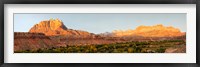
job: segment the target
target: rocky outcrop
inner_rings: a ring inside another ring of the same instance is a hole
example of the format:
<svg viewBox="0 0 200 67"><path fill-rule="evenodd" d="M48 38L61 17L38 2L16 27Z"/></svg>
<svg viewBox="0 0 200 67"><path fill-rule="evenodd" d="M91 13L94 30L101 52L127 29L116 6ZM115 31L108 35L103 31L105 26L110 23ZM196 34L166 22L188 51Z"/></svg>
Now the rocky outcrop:
<svg viewBox="0 0 200 67"><path fill-rule="evenodd" d="M185 35L185 33L180 31L180 30L171 26L167 27L166 27L161 24L153 26L140 26L135 29L136 30L130 30L132 29L128 30L124 30L126 31L121 30L117 30L113 31L113 34L116 36L135 36L150 37L174 37L181 36Z"/></svg>
<svg viewBox="0 0 200 67"><path fill-rule="evenodd" d="M61 20L57 19L52 19L48 20L42 21L40 23L33 26L29 31L29 32L36 33L43 33L48 36L54 36L61 35L72 36L76 36L87 37L93 35L90 33L85 31L77 30L68 29L63 23Z"/></svg>
<svg viewBox="0 0 200 67"><path fill-rule="evenodd" d="M14 51L30 50L36 50L42 48L46 48L57 47L59 44L58 45L56 41L52 41L48 36L46 36L42 33L30 33L26 32L28 33L24 32L15 32L14 35Z"/></svg>

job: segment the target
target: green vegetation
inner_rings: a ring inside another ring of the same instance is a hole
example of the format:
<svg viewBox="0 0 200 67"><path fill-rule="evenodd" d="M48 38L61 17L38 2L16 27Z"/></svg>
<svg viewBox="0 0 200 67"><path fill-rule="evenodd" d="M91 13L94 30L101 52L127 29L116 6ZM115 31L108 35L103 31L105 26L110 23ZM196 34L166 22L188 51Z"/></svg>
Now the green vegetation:
<svg viewBox="0 0 200 67"><path fill-rule="evenodd" d="M34 50L17 51L14 52L17 53L164 53L166 49L167 48L171 48L186 44L185 41L181 40L165 40L163 41L152 41L140 42L136 41L128 42L119 43L107 44L91 45L77 46L73 46L59 47L55 48L55 47L47 49L47 48L40 49L36 50L32 51Z"/></svg>

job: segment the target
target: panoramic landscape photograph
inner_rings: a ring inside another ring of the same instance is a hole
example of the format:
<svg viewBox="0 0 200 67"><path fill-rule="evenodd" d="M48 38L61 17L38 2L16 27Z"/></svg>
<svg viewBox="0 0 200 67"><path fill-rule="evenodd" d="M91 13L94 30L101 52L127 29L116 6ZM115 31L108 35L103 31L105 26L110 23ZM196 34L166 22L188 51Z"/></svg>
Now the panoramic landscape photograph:
<svg viewBox="0 0 200 67"><path fill-rule="evenodd" d="M14 44L13 50L14 48L14 53L186 53L186 31L187 27L186 22L186 13L38 13L40 14L34 13L15 13L13 22L14 26Z"/></svg>

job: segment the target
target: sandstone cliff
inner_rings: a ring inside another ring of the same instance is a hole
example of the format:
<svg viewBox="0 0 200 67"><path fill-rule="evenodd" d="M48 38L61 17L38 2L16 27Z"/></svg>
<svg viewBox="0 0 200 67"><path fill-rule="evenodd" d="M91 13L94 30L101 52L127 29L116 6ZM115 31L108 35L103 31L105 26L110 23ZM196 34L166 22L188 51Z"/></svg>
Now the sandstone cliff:
<svg viewBox="0 0 200 67"><path fill-rule="evenodd" d="M117 30L113 31L113 34L116 36L135 36L150 37L174 37L181 36L185 35L185 33L180 31L178 28L175 28L171 26L167 27L166 27L161 24L153 26L140 26L135 29L136 30L130 30L132 29L128 30L124 30L126 31L121 30Z"/></svg>
<svg viewBox="0 0 200 67"><path fill-rule="evenodd" d="M54 36L63 35L66 36L64 35L69 36L76 36L87 37L93 35L90 33L85 31L77 30L68 29L63 23L61 20L57 19L52 19L48 20L42 21L40 23L33 26L29 31L29 32L36 33L43 33L48 36Z"/></svg>

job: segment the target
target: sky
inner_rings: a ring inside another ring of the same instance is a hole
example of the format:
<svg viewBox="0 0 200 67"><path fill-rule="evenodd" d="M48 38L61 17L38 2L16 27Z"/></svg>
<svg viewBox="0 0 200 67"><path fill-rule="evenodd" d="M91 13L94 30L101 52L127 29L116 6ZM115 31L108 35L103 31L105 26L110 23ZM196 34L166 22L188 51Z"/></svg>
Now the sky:
<svg viewBox="0 0 200 67"><path fill-rule="evenodd" d="M184 13L70 13L58 14L60 13L50 14L44 13L38 14L32 13L34 14L20 14L16 13L18 14L14 14L14 32L27 32L36 24L43 20L50 20L48 19L54 18L54 19L58 18L63 21L64 25L68 28L78 30L82 30L97 34L100 33L111 32L115 30L123 30L134 29L141 25L151 26L153 25L162 24L165 26L172 26L179 29L183 32L186 32L186 14Z"/></svg>

